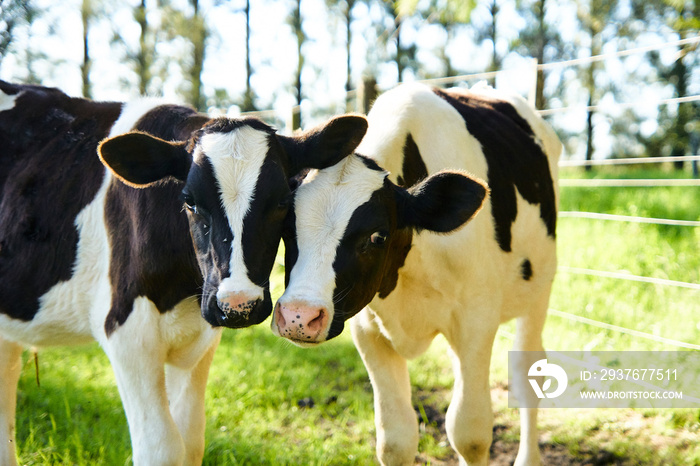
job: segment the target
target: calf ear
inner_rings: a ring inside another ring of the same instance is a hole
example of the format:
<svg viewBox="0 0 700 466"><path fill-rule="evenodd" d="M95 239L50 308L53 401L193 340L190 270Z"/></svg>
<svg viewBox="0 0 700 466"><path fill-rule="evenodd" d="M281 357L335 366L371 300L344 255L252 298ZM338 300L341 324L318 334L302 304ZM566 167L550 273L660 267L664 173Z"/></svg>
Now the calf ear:
<svg viewBox="0 0 700 466"><path fill-rule="evenodd" d="M160 180L170 177L183 181L186 179L191 163L191 159L185 148L185 142L169 142L145 133L137 132L131 132L105 140L98 146L98 153L101 161L124 183L133 187L140 188L146 187Z"/></svg>
<svg viewBox="0 0 700 466"><path fill-rule="evenodd" d="M435 232L446 233L456 230L476 215L481 208L488 193L488 189L485 183L480 180L459 172L442 171L433 175L407 190L399 188L399 218L403 226L412 227L418 230L424 229Z"/></svg>
<svg viewBox="0 0 700 466"><path fill-rule="evenodd" d="M366 118L360 115L345 115L334 118L327 122L297 136L289 137L277 136L288 157L290 170L288 174L291 177L308 168L322 169L334 165L354 151L361 141L367 130L368 124Z"/></svg>

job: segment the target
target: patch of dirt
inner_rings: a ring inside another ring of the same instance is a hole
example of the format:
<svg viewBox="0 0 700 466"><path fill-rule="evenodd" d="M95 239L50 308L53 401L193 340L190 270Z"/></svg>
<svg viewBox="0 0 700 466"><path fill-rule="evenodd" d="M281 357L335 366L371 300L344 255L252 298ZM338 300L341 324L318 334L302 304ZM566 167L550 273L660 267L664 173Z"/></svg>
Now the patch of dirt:
<svg viewBox="0 0 700 466"><path fill-rule="evenodd" d="M441 393L435 389L428 391L419 390L413 395L417 403L414 407L418 416L421 434L425 433L433 436L440 445L448 445L445 427L445 415L449 398L449 393ZM571 454L566 446L554 443L545 442L540 444L543 465L550 466L590 466L627 465L631 463L605 450L593 451L579 450L575 456ZM490 451L490 466L513 466L519 445L517 440L512 439L516 436L510 431L518 431L516 426L498 423L498 418L493 430L493 441ZM448 455L440 458L431 457L426 454L422 453L416 457L416 464L436 466L456 466L460 463L454 450L449 449ZM495 387L492 391L492 397L503 396L504 387Z"/></svg>
<svg viewBox="0 0 700 466"><path fill-rule="evenodd" d="M581 452L576 456L571 455L566 447L562 445L546 443L540 444L542 459L542 464L548 466L595 466L626 465L630 463L604 450L596 452ZM502 435L507 432L507 426L497 425L494 428L494 439L490 451L489 466L513 466L519 446L517 442L502 440ZM422 465L445 466L456 466L460 464L455 452L451 451L448 457L434 458L421 453L416 459L416 464Z"/></svg>

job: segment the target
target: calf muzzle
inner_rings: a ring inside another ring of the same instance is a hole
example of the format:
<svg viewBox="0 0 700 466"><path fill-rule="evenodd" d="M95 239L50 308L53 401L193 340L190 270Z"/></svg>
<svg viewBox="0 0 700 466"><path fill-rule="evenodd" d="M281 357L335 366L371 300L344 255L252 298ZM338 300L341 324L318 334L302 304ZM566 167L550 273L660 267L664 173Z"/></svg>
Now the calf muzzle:
<svg viewBox="0 0 700 466"><path fill-rule="evenodd" d="M324 341L326 335L329 322L329 313L326 307L297 301L288 303L277 303L275 310L275 323L279 336L301 343L318 343Z"/></svg>
<svg viewBox="0 0 700 466"><path fill-rule="evenodd" d="M272 304L269 292L266 289L263 297L251 297L243 293L236 293L225 296L220 296L212 295L203 307L203 316L208 322L214 326L221 326L231 328L240 328L258 324L265 320L269 315L272 309Z"/></svg>

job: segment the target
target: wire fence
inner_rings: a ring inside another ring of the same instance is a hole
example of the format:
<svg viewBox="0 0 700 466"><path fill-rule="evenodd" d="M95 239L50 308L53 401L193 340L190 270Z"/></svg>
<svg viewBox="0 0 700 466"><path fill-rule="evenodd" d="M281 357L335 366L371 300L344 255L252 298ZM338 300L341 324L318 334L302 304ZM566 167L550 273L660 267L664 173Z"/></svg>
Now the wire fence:
<svg viewBox="0 0 700 466"><path fill-rule="evenodd" d="M664 163L668 162L673 163L691 161L700 161L700 155L692 155L688 156L649 157L601 159L597 160L561 160L558 165L561 167L576 167L589 166L612 165L646 164L649 163Z"/></svg>

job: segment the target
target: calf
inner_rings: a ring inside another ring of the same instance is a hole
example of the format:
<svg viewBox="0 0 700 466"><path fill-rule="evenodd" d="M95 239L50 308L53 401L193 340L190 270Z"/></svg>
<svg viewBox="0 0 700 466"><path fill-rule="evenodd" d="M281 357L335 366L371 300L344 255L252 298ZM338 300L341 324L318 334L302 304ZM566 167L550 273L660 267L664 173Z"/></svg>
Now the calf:
<svg viewBox="0 0 700 466"><path fill-rule="evenodd" d="M350 316L353 338L368 371L374 390L378 457L383 464L413 464L418 442L417 418L411 404L411 390L406 361L423 353L437 334L443 334L451 347L455 380L453 396L445 419L449 441L464 463L486 465L492 436L492 417L489 386L489 363L498 324L517 317L516 349L542 351L541 334L556 266L555 237L557 194L556 170L561 145L551 129L519 98L502 96L489 88L444 91L406 84L380 96L369 114L369 130L356 152L330 168L311 172L295 194L294 209L284 233L287 288L273 312L272 331L302 346L316 345L339 335ZM531 464L539 462L536 427L536 410L522 410L521 446L516 464Z"/></svg>
<svg viewBox="0 0 700 466"><path fill-rule="evenodd" d="M69 97L56 89L0 82L0 369L0 465L15 465L14 432L17 384L20 373L22 345L65 345L98 340L111 361L128 421L135 464L201 464L204 448L204 392L210 364L223 327L244 327L262 322L272 310L268 279L277 250L283 222L291 199L289 178L304 168L330 166L354 150L366 129L366 121L357 117L340 118L298 137L283 137L262 122L251 119L211 119L188 108L147 100L130 103L100 103Z"/></svg>

